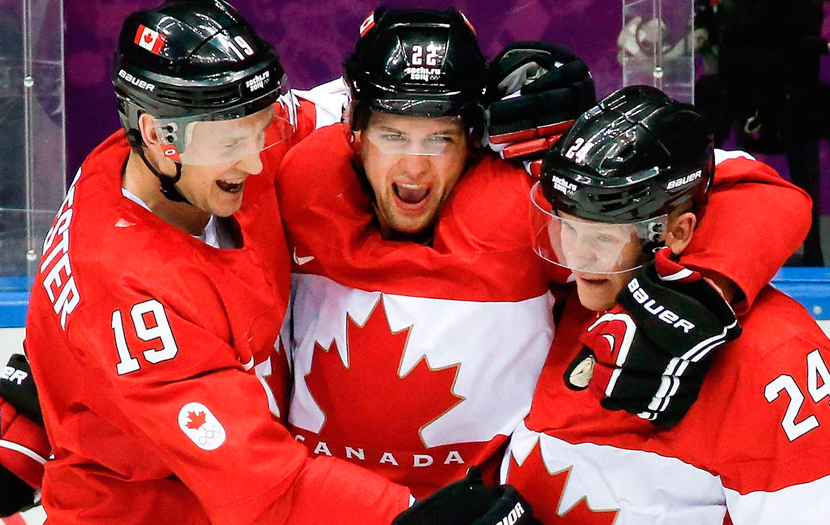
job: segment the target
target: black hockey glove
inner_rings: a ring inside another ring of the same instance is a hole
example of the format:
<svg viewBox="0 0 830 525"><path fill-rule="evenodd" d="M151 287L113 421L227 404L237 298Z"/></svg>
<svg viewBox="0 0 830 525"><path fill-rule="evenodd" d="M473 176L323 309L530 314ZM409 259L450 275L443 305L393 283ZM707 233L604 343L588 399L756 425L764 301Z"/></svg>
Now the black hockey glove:
<svg viewBox="0 0 830 525"><path fill-rule="evenodd" d="M37 504L37 491L1 465L0 466L0 495L0 518L5 518L29 509Z"/></svg>
<svg viewBox="0 0 830 525"><path fill-rule="evenodd" d="M42 425L43 419L36 388L29 364L25 356L20 354L13 354L0 375L0 399L4 399L16 408L17 412Z"/></svg>
<svg viewBox="0 0 830 525"><path fill-rule="evenodd" d="M12 515L36 505L39 501L39 493L46 460L51 453L50 445L43 427L42 416L37 397L37 393L28 364L24 356L16 354L12 356L8 364L0 372L0 439L7 445L0 447L0 517Z"/></svg>
<svg viewBox="0 0 830 525"><path fill-rule="evenodd" d="M472 467L465 478L444 487L426 499L418 501L410 508L403 512L393 521L391 525L499 525L507 522L516 525L537 525L539 522L533 518L530 506L512 486L491 487L483 484L480 471L477 467Z"/></svg>
<svg viewBox="0 0 830 525"><path fill-rule="evenodd" d="M510 44L491 63L487 90L489 103L488 131L490 147L504 158L525 162L526 168L540 168L544 151L558 139L583 112L595 105L596 99L593 80L585 63L566 47L535 41L527 41Z"/></svg>
<svg viewBox="0 0 830 525"><path fill-rule="evenodd" d="M741 331L733 311L726 300L697 273L670 259L671 249L663 248L656 253L655 260L644 266L617 296L617 305L597 319L580 338L584 346L565 373L566 384L573 389L589 388L599 398L602 406L612 410L625 410L664 428L672 427L682 419L697 398L704 377L709 367L712 350L739 337Z"/></svg>

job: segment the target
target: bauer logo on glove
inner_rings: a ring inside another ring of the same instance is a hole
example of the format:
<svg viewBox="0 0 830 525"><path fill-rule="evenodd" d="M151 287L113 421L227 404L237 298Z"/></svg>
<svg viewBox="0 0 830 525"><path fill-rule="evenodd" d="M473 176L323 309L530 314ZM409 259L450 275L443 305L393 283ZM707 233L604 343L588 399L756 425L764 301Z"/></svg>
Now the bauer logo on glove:
<svg viewBox="0 0 830 525"><path fill-rule="evenodd" d="M583 348L565 372L566 385L575 390L590 389L606 408L626 410L648 420L668 426L677 422L693 403L709 365L711 351L739 336L740 330L730 306L698 273L683 267L669 258L671 250L664 248L657 252L655 261L642 267L617 296L617 306L599 316L582 337Z"/></svg>

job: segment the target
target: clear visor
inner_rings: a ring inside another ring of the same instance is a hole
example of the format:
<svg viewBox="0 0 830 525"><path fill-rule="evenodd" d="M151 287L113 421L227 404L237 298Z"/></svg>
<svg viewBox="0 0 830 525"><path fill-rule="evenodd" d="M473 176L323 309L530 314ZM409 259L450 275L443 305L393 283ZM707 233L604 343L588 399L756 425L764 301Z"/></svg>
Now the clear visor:
<svg viewBox="0 0 830 525"><path fill-rule="evenodd" d="M389 155L404 155L435 156L444 155L457 150L465 146L465 134L463 120L460 116L452 117L413 117L428 120L434 124L428 125L421 125L415 120L412 125L402 125L400 121L392 121L386 122L382 119L375 123L370 124L362 133L362 137L383 153Z"/></svg>
<svg viewBox="0 0 830 525"><path fill-rule="evenodd" d="M589 221L554 212L542 191L539 181L531 190L531 215L530 220L534 251L547 261L576 272L602 274L622 273L638 268L653 258L653 249L662 241L667 225L667 214L638 222L618 224Z"/></svg>
<svg viewBox="0 0 830 525"><path fill-rule="evenodd" d="M156 133L161 140L165 156L183 164L208 166L213 165L232 164L257 154L291 137L296 128L297 116L296 102L287 86L283 86L275 103L269 104L266 99L273 98L273 93L259 99L259 105L265 104L264 108L244 116L236 116L242 109L220 111L189 117L170 119L156 119L154 123ZM256 107L258 101L253 101L247 107Z"/></svg>

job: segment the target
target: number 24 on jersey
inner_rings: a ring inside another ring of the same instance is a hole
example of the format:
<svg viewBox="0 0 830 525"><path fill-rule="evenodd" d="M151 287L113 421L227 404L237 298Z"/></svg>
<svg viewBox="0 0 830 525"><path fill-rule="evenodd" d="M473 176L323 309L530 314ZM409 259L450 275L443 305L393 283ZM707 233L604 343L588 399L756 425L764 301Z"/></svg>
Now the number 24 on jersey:
<svg viewBox="0 0 830 525"><path fill-rule="evenodd" d="M793 377L787 374L782 374L765 386L764 394L766 399L770 404L777 399L782 392L786 392L789 398L789 402L782 423L782 427L789 441L793 441L819 426L819 421L814 414L799 421L795 421L805 400L805 396ZM830 402L830 372L819 350L815 349L807 355L807 390L814 403L818 403L826 397Z"/></svg>

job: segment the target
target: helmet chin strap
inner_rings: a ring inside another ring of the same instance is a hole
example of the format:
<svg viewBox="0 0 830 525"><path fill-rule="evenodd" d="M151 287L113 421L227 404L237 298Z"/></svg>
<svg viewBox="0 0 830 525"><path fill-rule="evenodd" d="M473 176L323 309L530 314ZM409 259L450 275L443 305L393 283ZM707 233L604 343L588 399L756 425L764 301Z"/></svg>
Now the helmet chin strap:
<svg viewBox="0 0 830 525"><path fill-rule="evenodd" d="M159 180L161 184L161 192L164 197L171 201L184 203L193 206L179 191L175 185L180 180L182 172L182 163L173 161L176 167L176 174L171 177L160 172L148 159L140 142L136 140L137 132L133 131L128 133L128 140L134 151L136 151L146 166Z"/></svg>

